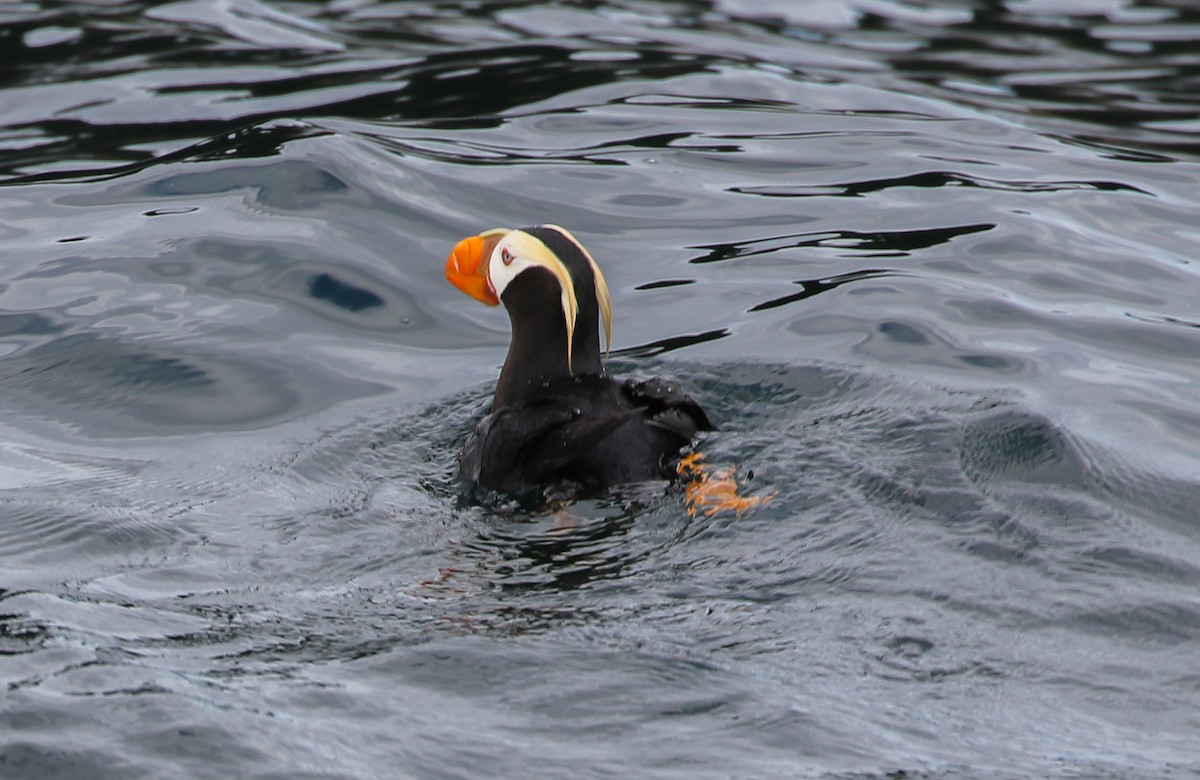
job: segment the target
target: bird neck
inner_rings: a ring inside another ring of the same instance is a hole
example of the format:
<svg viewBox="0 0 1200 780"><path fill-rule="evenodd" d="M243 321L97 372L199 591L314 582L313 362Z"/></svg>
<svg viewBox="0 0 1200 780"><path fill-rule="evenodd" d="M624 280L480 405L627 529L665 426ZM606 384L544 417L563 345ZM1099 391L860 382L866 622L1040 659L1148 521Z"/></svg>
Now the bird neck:
<svg viewBox="0 0 1200 780"><path fill-rule="evenodd" d="M570 377L602 373L599 344L598 308L593 295L578 296L578 310L571 353L571 366L567 362L566 322L560 301L560 290L557 279L551 274L536 268L521 274L508 285L501 297L511 321L512 337L493 401L493 409L518 403L542 391L549 383Z"/></svg>

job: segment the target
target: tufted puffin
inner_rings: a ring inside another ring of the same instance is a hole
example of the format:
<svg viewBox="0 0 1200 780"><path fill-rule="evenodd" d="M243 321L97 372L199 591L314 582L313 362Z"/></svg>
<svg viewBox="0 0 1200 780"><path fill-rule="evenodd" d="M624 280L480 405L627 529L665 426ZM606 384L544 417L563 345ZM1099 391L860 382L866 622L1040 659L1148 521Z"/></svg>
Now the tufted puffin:
<svg viewBox="0 0 1200 780"><path fill-rule="evenodd" d="M494 394L491 410L465 442L459 459L460 479L483 489L510 492L553 483L574 483L586 489L639 481L674 478L680 452L699 431L715 429L700 405L674 382L663 378L618 380L605 373L600 351L599 320L603 320L606 352L611 338L611 302L606 282L593 258L566 229L550 224L514 229L492 229L458 242L447 260L446 277L457 288L488 305L504 304L511 322L511 342Z"/></svg>

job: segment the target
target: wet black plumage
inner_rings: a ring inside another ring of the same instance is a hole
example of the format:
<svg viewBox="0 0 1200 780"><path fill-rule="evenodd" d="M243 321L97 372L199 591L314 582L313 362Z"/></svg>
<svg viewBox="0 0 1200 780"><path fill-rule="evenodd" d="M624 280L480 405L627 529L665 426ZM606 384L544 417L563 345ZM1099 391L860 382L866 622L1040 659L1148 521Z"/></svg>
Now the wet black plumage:
<svg viewBox="0 0 1200 780"><path fill-rule="evenodd" d="M660 378L622 381L604 374L599 341L599 310L592 262L566 231L551 225L520 229L541 241L568 270L578 305L571 350L571 367L567 365L567 328L559 279L548 269L534 265L517 273L499 294L512 324L512 341L496 388L491 410L466 441L459 459L461 479L489 490L516 491L533 486L568 481L591 487L674 477L676 457L698 432L715 428L699 404L675 382Z"/></svg>

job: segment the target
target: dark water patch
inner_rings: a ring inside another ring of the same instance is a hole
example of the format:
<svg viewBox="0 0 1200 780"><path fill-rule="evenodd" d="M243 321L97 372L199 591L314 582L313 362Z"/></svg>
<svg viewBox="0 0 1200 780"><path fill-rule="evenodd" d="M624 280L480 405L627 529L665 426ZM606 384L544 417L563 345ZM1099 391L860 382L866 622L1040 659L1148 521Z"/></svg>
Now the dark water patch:
<svg viewBox="0 0 1200 780"><path fill-rule="evenodd" d="M0 338L5 338L9 345L17 341L11 337L22 335L41 336L60 333L66 328L63 324L56 322L51 318L38 313L0 314Z"/></svg>
<svg viewBox="0 0 1200 780"><path fill-rule="evenodd" d="M59 174L38 170L61 159L62 152L87 138L92 159L78 162L76 175L96 169L98 163L147 159L144 152L130 152L131 148L158 147L180 137L229 139L205 142L194 151L204 157L243 145L252 146L251 156L274 153L280 140L312 132L301 124L274 125L268 133L243 128L271 122L281 115L304 118L332 115L372 120L400 118L455 123L462 116L470 126L495 126L496 114L558 94L565 88L578 89L633 73L623 63L575 58L573 47L519 44L480 49L424 54L397 66L392 58L375 67L347 69L337 63L311 62L300 67L278 68L278 57L264 54L256 76L234 64L222 67L222 56L169 48L170 68L203 66L203 80L163 80L143 96L145 114L133 124L120 109L120 73L93 79L87 96L63 85L58 110L47 116L12 117L9 124L22 132L55 140L39 148L40 156L27 153L20 167L7 169L25 182ZM650 49L639 50L637 75L667 77L702 68L693 58Z"/></svg>
<svg viewBox="0 0 1200 780"><path fill-rule="evenodd" d="M654 15L634 9L609 9L598 14L560 9L535 15L502 5L448 19L444 10L420 9L388 13L378 6L307 10L291 16L276 10L234 15L208 3L199 15L167 13L132 24L125 4L81 13L69 7L20 15L8 32L17 60L18 84L40 77L52 63L63 80L107 71L122 74L137 66L168 69L228 62L254 64L264 71L256 80L238 79L241 91L282 79L269 67L282 61L311 72L292 77L294 93L351 88L359 71L330 66L361 45L375 82L412 78L408 71L371 62L387 52L424 53L490 37L589 40L594 53L631 53L630 39L735 62L771 61L845 79L858 71L894 70L898 81L931 96L1023 116L1083 119L1083 127L1113 125L1133 132L1138 140L1171 148L1187 143L1181 134L1155 130L1154 120L1195 116L1179 95L1186 94L1187 60L1169 31L1186 29L1194 14L1181 8L1139 10L1162 14L1167 23L1151 26L1125 17L1100 29L1093 9L1068 9L1060 14L1043 14L1039 8L956 8L957 24L933 24L883 6L884 14L847 12L838 35L807 35L808 24L825 29L831 18L804 14L799 24L781 24L769 18L781 13L724 4L704 17L688 7L674 9L676 30L669 32ZM567 58L579 68L605 66L604 77L612 78L623 69L645 72L646 45L635 48L643 59ZM472 70L490 59L504 60L476 49L468 55L445 52L429 66L436 71ZM1044 52L1041 56L1020 57L998 42L997 31L1006 31ZM46 47L34 33L47 25L80 32ZM556 81L580 86L579 72L549 72ZM1115 133L1092 130L1091 138L1109 142ZM131 50L139 55L126 65L122 58ZM740 28L754 30L746 36L729 35ZM339 113L351 108L335 102ZM265 32L245 37L248 29Z"/></svg>
<svg viewBox="0 0 1200 780"><path fill-rule="evenodd" d="M369 290L339 280L327 273L322 273L313 277L309 283L309 290L311 295L318 300L326 300L344 309L354 312L383 305L383 299Z"/></svg>
<svg viewBox="0 0 1200 780"><path fill-rule="evenodd" d="M56 171L14 176L0 184L24 184L67 179L104 180L134 174L160 164L189 161L206 161L268 157L279 155L286 144L298 139L323 136L326 132L305 122L287 121L268 121L261 124L244 127L147 159L139 158L137 162L96 169ZM43 130L52 130L54 135L75 135L93 132L80 122L62 120L53 128L39 128ZM155 194L164 195L184 194L189 187L172 179L161 183ZM47 162L53 159L52 155L60 150L48 148L45 152ZM133 140L126 135L123 139L126 144ZM226 176L237 176L234 168Z"/></svg>
<svg viewBox="0 0 1200 780"><path fill-rule="evenodd" d="M27 613L20 611L9 611L6 602L21 594L0 589L0 611L0 630L0 656L14 655L36 651L45 647L51 635L47 626L41 622L29 619Z"/></svg>
<svg viewBox="0 0 1200 780"><path fill-rule="evenodd" d="M724 338L731 335L727 329L699 333L680 335L615 351L613 354L617 356L642 357L652 357L704 343Z"/></svg>
<svg viewBox="0 0 1200 780"><path fill-rule="evenodd" d="M996 225L983 224L944 228L934 228L869 234L855 233L842 231L834 234L799 234L765 238L732 244L694 247L709 250L707 255L689 261L695 264L719 262L740 258L771 254L782 250L815 247L864 252L889 252L901 257L911 251L925 248L946 242L958 236L991 230Z"/></svg>
<svg viewBox="0 0 1200 780"><path fill-rule="evenodd" d="M695 279L677 279L673 280L662 280L646 283L635 288L637 290L645 290L658 289L688 285L696 283Z"/></svg>
<svg viewBox="0 0 1200 780"><path fill-rule="evenodd" d="M12 772L14 777L64 778L75 777L115 778L123 776L122 772L130 770L119 763L115 766L106 751L93 749L64 749L43 744L19 741L8 745L0 752L0 765Z"/></svg>
<svg viewBox="0 0 1200 780"><path fill-rule="evenodd" d="M1013 182L993 180L966 175L958 172L928 171L917 174L881 181L857 181L841 185L835 184L807 188L800 186L793 188L739 188L733 191L769 197L859 197L874 192L896 187L944 187L961 186L1029 193L1042 192L1057 192L1075 190L1130 191L1145 195L1151 194L1131 185L1119 182L1103 181L1072 181L1050 182L1041 181Z"/></svg>
<svg viewBox="0 0 1200 780"><path fill-rule="evenodd" d="M879 324L879 331L891 340L907 344L917 345L929 343L929 338L920 332L919 328L900 322L890 321Z"/></svg>
<svg viewBox="0 0 1200 780"><path fill-rule="evenodd" d="M864 269L864 270L835 276L827 279L813 280L803 280L792 282L802 288L800 292L756 304L747 310L751 313L779 307L798 302L826 291L834 289L842 285L862 280L893 276L896 272L884 269Z"/></svg>

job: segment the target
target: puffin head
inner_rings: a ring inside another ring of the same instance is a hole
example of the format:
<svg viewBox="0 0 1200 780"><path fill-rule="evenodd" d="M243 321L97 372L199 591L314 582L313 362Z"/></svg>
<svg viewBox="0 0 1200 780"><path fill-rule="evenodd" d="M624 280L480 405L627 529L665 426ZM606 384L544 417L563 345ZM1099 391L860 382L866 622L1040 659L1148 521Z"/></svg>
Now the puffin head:
<svg viewBox="0 0 1200 780"><path fill-rule="evenodd" d="M505 304L514 323L523 315L505 295L523 275L549 273L557 283L558 301L565 326L566 364L569 371L572 364L572 348L581 301L595 301L604 325L606 353L611 339L611 302L607 285L599 268L587 250L564 228L549 224L519 229L495 228L461 240L454 248L447 261L445 273L448 280L465 293L488 305Z"/></svg>

